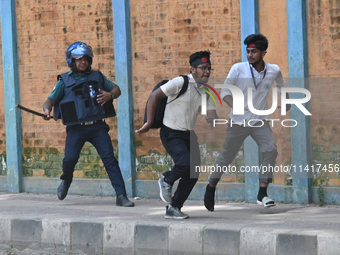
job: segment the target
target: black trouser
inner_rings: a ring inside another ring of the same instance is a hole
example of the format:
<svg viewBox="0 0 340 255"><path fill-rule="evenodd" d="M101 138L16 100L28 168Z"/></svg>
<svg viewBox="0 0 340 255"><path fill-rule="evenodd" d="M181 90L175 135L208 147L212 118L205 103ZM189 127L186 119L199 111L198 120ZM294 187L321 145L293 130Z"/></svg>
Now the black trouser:
<svg viewBox="0 0 340 255"><path fill-rule="evenodd" d="M110 127L105 123L100 123L96 124L89 125L85 126L79 125L66 126L67 135L65 149L65 156L63 162L63 173L60 178L68 182L72 182L73 178L74 167L78 161L80 152L84 145L86 141L90 142L96 149L101 158L106 170L112 185L115 190L117 196L122 195L122 194L126 195L126 191L124 181L117 160L114 156L112 143L110 137L108 133Z"/></svg>
<svg viewBox="0 0 340 255"><path fill-rule="evenodd" d="M172 158L174 162L174 166L171 170L164 173L165 180L168 184L173 185L176 180L180 179L178 186L173 196L171 205L180 209L190 194L192 190L198 179L198 173L194 173L195 166L200 166L200 155L199 146L196 135L194 131L180 131L171 129L165 126L163 126L160 131L161 140L166 150Z"/></svg>

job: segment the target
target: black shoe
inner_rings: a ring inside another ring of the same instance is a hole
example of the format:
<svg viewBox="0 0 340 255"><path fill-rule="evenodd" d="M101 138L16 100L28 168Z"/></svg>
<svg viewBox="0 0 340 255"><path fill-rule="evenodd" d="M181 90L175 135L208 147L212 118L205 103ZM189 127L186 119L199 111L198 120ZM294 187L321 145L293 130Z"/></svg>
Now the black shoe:
<svg viewBox="0 0 340 255"><path fill-rule="evenodd" d="M57 190L57 195L59 200L63 200L67 195L68 191L69 188L71 183L69 183L64 180L63 180L59 186Z"/></svg>
<svg viewBox="0 0 340 255"><path fill-rule="evenodd" d="M208 184L206 188L206 191L204 197L204 204L207 210L212 211L214 211L215 197L215 193L216 187L212 187Z"/></svg>
<svg viewBox="0 0 340 255"><path fill-rule="evenodd" d="M126 195L119 195L116 199L116 204L117 206L130 207L134 207L134 203L129 200Z"/></svg>

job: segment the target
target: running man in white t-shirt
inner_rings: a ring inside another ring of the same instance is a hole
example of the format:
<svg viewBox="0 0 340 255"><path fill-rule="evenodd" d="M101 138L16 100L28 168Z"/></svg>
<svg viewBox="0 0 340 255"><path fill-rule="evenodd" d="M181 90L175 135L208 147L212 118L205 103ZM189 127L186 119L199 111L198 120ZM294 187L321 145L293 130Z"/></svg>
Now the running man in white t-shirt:
<svg viewBox="0 0 340 255"><path fill-rule="evenodd" d="M191 192L198 179L198 174L194 174L195 166L200 166L200 155L199 146L194 128L201 106L201 95L205 92L199 88L209 89L203 85L208 81L211 71L210 52L206 51L201 51L191 55L189 60L190 64L190 68L189 83L186 92L176 99L184 83L184 77L178 77L171 80L152 92L148 100L147 109L147 121L136 133L142 134L148 131L153 123L157 103L160 98L168 97L168 103L165 109L163 121L163 125L160 131L161 140L166 150L172 158L174 162L174 166L171 170L164 173L162 178L158 181L160 189L160 196L163 201L167 203L165 218L184 219L190 217L186 214L181 212L181 208ZM215 103L207 96L207 115L206 120L211 126L213 119L217 119ZM179 179L178 187L172 197L172 185Z"/></svg>
<svg viewBox="0 0 340 255"><path fill-rule="evenodd" d="M248 104L248 87L252 88L252 100L254 108L258 110L268 110L268 96L272 85L274 81L279 92L281 93L281 88L286 86L286 83L282 76L280 68L277 65L265 63L263 59L266 53L268 46L268 41L266 37L261 34L251 34L243 41L247 48L247 54L248 62L237 63L233 65L225 81L225 84L234 85L242 91L244 96L244 114L240 115L234 114L233 108L233 97L230 91L225 88L221 90L221 98L232 108L229 116L230 120L228 125L227 132L223 148L215 163L217 167L229 166L235 157L245 139L250 135L256 142L263 156L263 161L262 165L268 167L275 167L275 163L277 156L277 149L272 131L267 120L269 116L253 114L249 109ZM276 206L274 200L267 196L267 187L272 181L273 171L264 171L260 173L260 187L257 198L257 203L266 207ZM210 211L214 211L214 205L215 189L224 171L216 171L211 174L206 189L204 200L205 207ZM288 111L291 105L287 105ZM288 93L285 97L289 98Z"/></svg>

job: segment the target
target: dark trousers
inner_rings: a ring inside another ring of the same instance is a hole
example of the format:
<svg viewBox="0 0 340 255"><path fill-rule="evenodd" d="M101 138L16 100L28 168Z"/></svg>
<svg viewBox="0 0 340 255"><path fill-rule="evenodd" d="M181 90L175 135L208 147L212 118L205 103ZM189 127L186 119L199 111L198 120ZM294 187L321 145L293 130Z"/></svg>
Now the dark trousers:
<svg viewBox="0 0 340 255"><path fill-rule="evenodd" d="M74 168L79 158L80 152L84 145L87 141L91 143L96 149L101 158L106 170L112 185L115 190L117 196L122 194L126 195L126 191L124 181L117 160L114 156L112 143L110 137L108 133L110 127L105 123L96 123L98 124L86 125L88 126L77 125L67 126L66 129L67 135L65 149L65 156L63 162L63 173L60 178L68 182L72 182L73 176Z"/></svg>
<svg viewBox="0 0 340 255"><path fill-rule="evenodd" d="M273 134L268 122L269 121L264 121L264 126L259 126L261 122L257 123L255 127L245 127L234 124L231 126L228 124L227 132L223 148L220 154L217 159L215 164L221 166L227 166L231 164L236 155L245 139L250 135L254 139L263 155L263 161L262 166L268 166L275 167L275 162L278 154L277 152L277 148ZM215 171L210 175L209 182L212 186L216 186L221 177L224 172L219 172ZM273 171L260 172L260 181L266 183L271 183L272 181Z"/></svg>
<svg viewBox="0 0 340 255"><path fill-rule="evenodd" d="M179 180L178 186L173 196L171 205L180 209L190 194L192 190L198 179L198 173L194 173L195 166L200 166L200 155L199 146L196 135L194 131L183 131L173 130L165 126L163 126L160 131L161 140L166 150L172 158L174 162L174 166L171 170L164 173L165 180L168 184L173 185L175 181Z"/></svg>

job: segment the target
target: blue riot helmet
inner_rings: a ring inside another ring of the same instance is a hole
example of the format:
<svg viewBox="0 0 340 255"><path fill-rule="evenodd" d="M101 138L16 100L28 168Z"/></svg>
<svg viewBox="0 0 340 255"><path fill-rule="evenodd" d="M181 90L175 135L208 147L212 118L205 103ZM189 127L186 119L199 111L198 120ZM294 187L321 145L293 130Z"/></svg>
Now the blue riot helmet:
<svg viewBox="0 0 340 255"><path fill-rule="evenodd" d="M86 44L82 42L76 42L69 46L69 47L66 52L66 60L68 64L68 65L71 69L72 70L77 71L76 68L76 66L74 62L75 59L79 59L85 56L87 57L89 62L89 66L88 70L85 71L88 72L92 69L91 68L93 55L93 51L91 47Z"/></svg>

